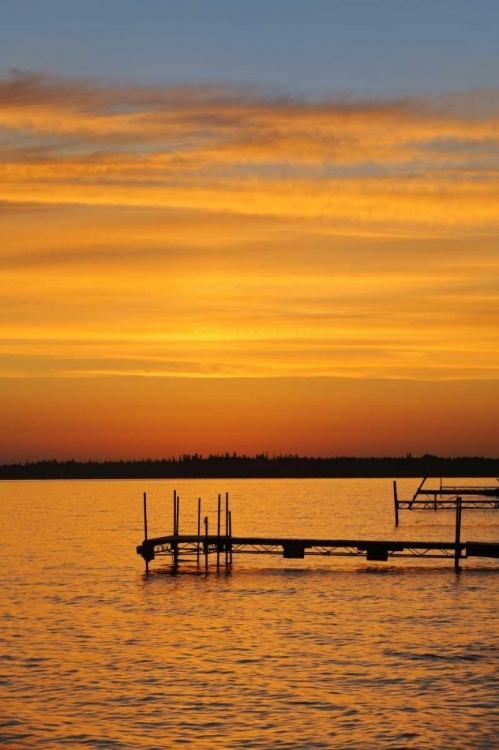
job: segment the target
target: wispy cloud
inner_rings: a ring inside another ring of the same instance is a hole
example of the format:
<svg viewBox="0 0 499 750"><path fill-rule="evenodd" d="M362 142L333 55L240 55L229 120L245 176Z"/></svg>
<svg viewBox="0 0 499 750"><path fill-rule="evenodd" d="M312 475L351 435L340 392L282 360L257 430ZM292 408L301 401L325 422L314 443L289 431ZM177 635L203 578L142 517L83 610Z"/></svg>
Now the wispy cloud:
<svg viewBox="0 0 499 750"><path fill-rule="evenodd" d="M162 89L103 85L15 73L0 84L0 135L8 147L2 151L0 166L1 200L110 205L168 206L287 216L321 216L365 222L461 223L490 224L497 215L499 151L499 106L497 92L480 92L463 100L356 100L346 97L320 102L265 96L249 89L197 87Z"/></svg>
<svg viewBox="0 0 499 750"><path fill-rule="evenodd" d="M499 321L497 297L499 212L499 93L485 91L432 99L355 99L346 95L322 102L267 94L249 88L183 87L165 89L68 80L15 72L0 82L0 221L5 239L2 249L1 373L14 377L53 374L69 376L109 374L205 377L323 376L498 379L499 353L495 332Z"/></svg>

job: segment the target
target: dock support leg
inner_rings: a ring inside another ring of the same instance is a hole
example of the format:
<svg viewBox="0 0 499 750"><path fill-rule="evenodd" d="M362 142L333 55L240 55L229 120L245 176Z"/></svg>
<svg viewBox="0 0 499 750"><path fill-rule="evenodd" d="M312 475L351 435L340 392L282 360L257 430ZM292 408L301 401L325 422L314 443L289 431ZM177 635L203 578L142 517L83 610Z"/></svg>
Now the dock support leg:
<svg viewBox="0 0 499 750"><path fill-rule="evenodd" d="M177 537L179 533L179 505L180 499L175 489L174 491L173 500L173 533L174 537ZM179 554L178 545L175 541L172 546L173 556L173 571L175 574L178 570L179 560Z"/></svg>
<svg viewBox="0 0 499 750"><path fill-rule="evenodd" d="M225 566L226 570L228 569L229 561L228 539L229 535L229 494L230 493L226 492L225 499L225 534L226 538L225 553Z"/></svg>
<svg viewBox="0 0 499 750"><path fill-rule="evenodd" d="M232 515L230 509L228 512L228 518L229 532L228 534L230 542L229 560L229 564L232 568L233 557L232 548Z"/></svg>
<svg viewBox="0 0 499 750"><path fill-rule="evenodd" d="M143 509L144 531L144 540L147 541L148 535L147 512L147 496L145 491L143 494ZM145 565L145 571L147 576L149 573L149 563L146 558Z"/></svg>
<svg viewBox="0 0 499 750"><path fill-rule="evenodd" d="M458 572L460 571L460 561L461 555L460 544L461 530L462 508L462 498L457 496L456 501L456 517L455 540L456 547L455 550L455 558L454 563L455 571Z"/></svg>
<svg viewBox="0 0 499 750"><path fill-rule="evenodd" d="M198 538L197 547L197 563L199 567L200 560L200 547L201 525L201 498L198 498L197 521L197 534Z"/></svg>
<svg viewBox="0 0 499 750"><path fill-rule="evenodd" d="M221 496L222 495L218 494L217 517L217 548L216 559L217 573L220 569L220 545L221 523Z"/></svg>
<svg viewBox="0 0 499 750"><path fill-rule="evenodd" d="M399 526L399 514L398 516L399 507L398 502L397 485L396 481L393 481L394 504L395 520L395 526Z"/></svg>
<svg viewBox="0 0 499 750"><path fill-rule="evenodd" d="M205 561L205 571L207 574L208 570L208 556L209 552L208 529L208 517L207 515L204 519L205 531L205 541L204 545Z"/></svg>

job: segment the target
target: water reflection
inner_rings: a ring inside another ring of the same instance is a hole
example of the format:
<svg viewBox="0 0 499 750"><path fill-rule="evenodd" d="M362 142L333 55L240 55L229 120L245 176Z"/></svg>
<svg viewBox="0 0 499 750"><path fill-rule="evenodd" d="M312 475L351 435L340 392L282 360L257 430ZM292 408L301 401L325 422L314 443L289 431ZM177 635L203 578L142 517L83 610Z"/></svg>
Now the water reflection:
<svg viewBox="0 0 499 750"><path fill-rule="evenodd" d="M171 529L171 484L124 482L28 483L2 484L2 543L4 578L0 616L1 741L7 747L177 748L371 748L494 748L499 727L496 703L499 648L496 643L497 567L474 565L457 578L448 562L366 563L362 560L238 558L231 573L172 576L159 571L144 579L141 559L133 552L142 535L141 498L145 488L151 498L150 521L154 533ZM383 480L294 482L273 482L180 483L184 524L196 516L197 495L216 501L217 492L229 490L238 533L302 533L306 521L308 534L361 535L374 538L394 534L390 483ZM399 536L417 538L422 527L436 540L451 534L452 522L445 513L402 517ZM498 521L479 511L464 518L463 536L497 540Z"/></svg>

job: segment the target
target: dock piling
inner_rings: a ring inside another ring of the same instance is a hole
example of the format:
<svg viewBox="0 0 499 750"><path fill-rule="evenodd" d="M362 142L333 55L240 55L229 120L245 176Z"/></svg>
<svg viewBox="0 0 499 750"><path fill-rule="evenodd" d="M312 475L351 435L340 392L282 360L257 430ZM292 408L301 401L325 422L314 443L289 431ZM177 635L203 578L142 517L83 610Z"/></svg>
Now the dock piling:
<svg viewBox="0 0 499 750"><path fill-rule="evenodd" d="M143 494L143 509L144 531L144 540L147 541L148 537L147 511L147 495L145 491ZM150 574L149 573L149 562L146 558L145 563L145 567L146 575Z"/></svg>
<svg viewBox="0 0 499 750"><path fill-rule="evenodd" d="M456 499L456 515L455 538L455 550L454 567L456 572L460 572L460 567L461 549L460 545L461 531L462 509L462 499L459 495Z"/></svg>
<svg viewBox="0 0 499 750"><path fill-rule="evenodd" d="M178 538L179 532L179 505L180 499L175 489L174 491L173 502L173 529L174 527L173 536ZM178 568L179 558L179 552L178 543L174 542L172 545L173 559L173 571L177 572Z"/></svg>
<svg viewBox="0 0 499 750"><path fill-rule="evenodd" d="M225 534L226 538L225 551L225 566L227 570L229 563L229 540L228 542L229 536L229 494L230 493L226 492L225 499Z"/></svg>
<svg viewBox="0 0 499 750"><path fill-rule="evenodd" d="M208 516L205 516L204 520L205 532L204 552L205 554L205 572L208 573L208 565L209 543L209 531Z"/></svg>
<svg viewBox="0 0 499 750"><path fill-rule="evenodd" d="M216 560L217 572L220 568L220 545L221 523L221 494L218 494L217 515L217 545Z"/></svg>
<svg viewBox="0 0 499 750"><path fill-rule="evenodd" d="M228 514L228 526L229 530L228 535L230 540L229 555L229 563L231 567L232 565L233 560L232 543L232 513L229 509Z"/></svg>
<svg viewBox="0 0 499 750"><path fill-rule="evenodd" d="M201 526L201 499L199 496L198 500L197 513L197 534L198 538L197 547L197 563L199 566L200 558L200 548Z"/></svg>

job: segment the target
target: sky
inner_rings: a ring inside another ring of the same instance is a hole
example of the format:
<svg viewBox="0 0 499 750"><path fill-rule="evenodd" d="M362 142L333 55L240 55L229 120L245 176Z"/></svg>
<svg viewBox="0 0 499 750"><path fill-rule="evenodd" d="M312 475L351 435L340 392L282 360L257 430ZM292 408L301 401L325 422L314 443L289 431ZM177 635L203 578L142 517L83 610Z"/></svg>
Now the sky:
<svg viewBox="0 0 499 750"><path fill-rule="evenodd" d="M499 55L497 51L498 2L390 0L318 1L159 0L0 2L0 463L46 459L154 458L222 452L317 455L499 455Z"/></svg>

